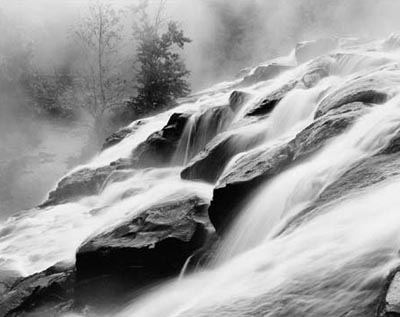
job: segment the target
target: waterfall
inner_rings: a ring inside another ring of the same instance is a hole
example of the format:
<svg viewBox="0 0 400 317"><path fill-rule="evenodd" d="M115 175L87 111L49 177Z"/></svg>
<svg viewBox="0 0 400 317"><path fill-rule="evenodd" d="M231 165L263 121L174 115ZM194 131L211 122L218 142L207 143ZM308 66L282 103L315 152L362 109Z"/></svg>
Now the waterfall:
<svg viewBox="0 0 400 317"><path fill-rule="evenodd" d="M290 218L310 204L328 185L357 161L374 154L384 148L387 144L400 129L400 98L396 98L384 105L376 107L368 114L363 117L345 134L331 141L324 149L309 160L284 172L268 183L256 194L254 199L243 209L242 214L236 221L221 249L220 260L230 259L234 255L250 249L268 237L270 231L285 224L284 218Z"/></svg>
<svg viewBox="0 0 400 317"><path fill-rule="evenodd" d="M274 236L271 232L285 225L287 217L292 216L315 198L321 190L354 162L381 150L400 128L400 97L384 105L378 106L355 123L347 133L334 139L319 153L303 163L278 176L263 187L245 209L223 244L221 258L215 267L172 283L139 301L120 313L119 317L138 316L226 316L258 316L262 311L264 316L342 316L350 306L354 311L353 316L373 316L367 308L377 300L377 290L390 270L400 264L397 251L400 240L400 216L396 207L400 200L398 193L400 186L400 179L375 187L367 192L350 197L326 207L323 213L300 224L296 229L284 236Z"/></svg>
<svg viewBox="0 0 400 317"><path fill-rule="evenodd" d="M344 316L351 311L351 316L374 316L371 306L377 298L377 292L388 272L400 263L397 254L400 237L398 229L400 222L400 216L396 207L400 201L398 193L400 189L400 181L396 181L330 207L323 216L317 217L286 236L267 240L257 247L234 258L217 268L192 275L181 281L172 283L136 302L119 314L118 317L199 316L307 316L318 317L322 315L331 317Z"/></svg>
<svg viewBox="0 0 400 317"><path fill-rule="evenodd" d="M244 87L244 78L222 83L180 101L176 107L154 116L135 121L124 129L124 135L85 164L75 168L66 177L77 177L80 182L77 195L22 212L0 223L0 271L13 271L24 277L43 271L59 262L76 263L77 276L81 247L99 235L119 230L126 244L138 233L130 228L143 226L142 214L155 206L170 203L170 209L154 208L149 218L157 214L180 220L193 217L189 231L198 232L193 249L184 250L168 275L161 277L151 289L138 289L141 294L112 314L118 317L256 316L277 317L300 316L316 317L327 316L375 317L375 309L389 273L400 265L398 252L400 243L400 179L395 172L361 189L336 188L332 199L322 200L322 195L363 161L379 156L389 146L398 147L400 131L399 58L392 52L381 52L378 41L372 43L377 46L375 51L363 48L343 49L295 67L295 51L285 58L262 65L266 70L271 63L277 67L283 62L284 70ZM212 207L218 197L215 192L222 189L228 192L222 204L233 202L236 194L243 198L227 229L220 229L212 217ZM183 248L187 248L187 229L178 221L179 228L172 230L164 217L160 223L151 223L152 229L161 231L167 239L176 239L175 230L184 237ZM201 199L201 211L174 215L177 202L195 197ZM138 149L145 151L147 146L151 154L165 146L165 161L140 162L134 155ZM95 189L88 194L82 193L90 185L82 171L99 172L100 177ZM150 243L144 247L149 262L159 258L149 254L157 248L151 237L155 231L140 232ZM274 168L269 160L269 153L277 153L285 160L274 172L261 174L254 173ZM208 178L201 176L216 166L221 168ZM243 96L238 107L233 106L232 97ZM135 248L134 257L143 250L139 242ZM240 163L246 159L252 160L245 169ZM138 275L145 266L139 260ZM177 125L172 124L174 118L182 119ZM137 267L129 261L129 269ZM227 189L238 187L236 192Z"/></svg>

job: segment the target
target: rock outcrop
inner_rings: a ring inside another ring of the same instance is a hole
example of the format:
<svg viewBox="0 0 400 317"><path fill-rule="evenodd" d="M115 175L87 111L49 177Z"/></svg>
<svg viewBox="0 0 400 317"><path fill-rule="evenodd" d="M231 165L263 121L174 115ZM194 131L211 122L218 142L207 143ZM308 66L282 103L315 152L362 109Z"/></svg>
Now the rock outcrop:
<svg viewBox="0 0 400 317"><path fill-rule="evenodd" d="M221 233L234 217L243 204L260 184L262 184L286 168L293 163L310 155L320 149L329 139L340 134L352 124L354 120L363 114L367 111L368 106L361 103L353 103L331 112L315 121L302 131L291 141L271 148L268 146L263 146L256 148L241 156L221 177L218 181L214 190L213 199L209 209L210 219L218 231Z"/></svg>
<svg viewBox="0 0 400 317"><path fill-rule="evenodd" d="M155 167L167 166L171 161L174 154L178 146L179 141L188 120L191 114L175 113L171 115L171 116L167 124L163 129L152 134L143 142L134 149L132 155L132 165L138 168Z"/></svg>
<svg viewBox="0 0 400 317"><path fill-rule="evenodd" d="M192 159L186 167L182 170L181 175L182 179L206 181L204 182L214 183L221 174L228 163L235 155L248 150L260 143L265 137L265 132L257 128L253 129L249 128L239 129L235 131L230 131L219 135L207 145L205 149Z"/></svg>
<svg viewBox="0 0 400 317"><path fill-rule="evenodd" d="M174 201L170 201L149 207L130 219L119 224L110 229L87 240L79 249L76 256L77 277L83 279L104 274L118 274L126 272L135 277L135 283L139 284L166 277L178 273L187 259L191 255L206 242L212 232L207 213L208 202L196 196L192 195Z"/></svg>
<svg viewBox="0 0 400 317"><path fill-rule="evenodd" d="M261 81L264 81L272 79L284 72L294 67L291 66L278 64L276 63L272 63L270 64L256 67L252 72L244 77L242 81L239 85L243 86L247 86Z"/></svg>
<svg viewBox="0 0 400 317"><path fill-rule="evenodd" d="M39 207L47 207L52 205L65 203L87 196L98 194L107 178L117 167L117 165L110 165L96 169L92 169L86 168L75 172L63 178L57 185L56 189L50 192L48 199Z"/></svg>
<svg viewBox="0 0 400 317"><path fill-rule="evenodd" d="M316 85L322 78L327 77L330 73L331 64L335 61L331 58L325 57L312 61L305 66L305 71L300 74L296 77L289 77L279 81L279 85L277 85L257 104L248 110L246 114L248 116L256 116L269 114L288 92L297 87L304 88L310 88Z"/></svg>
<svg viewBox="0 0 400 317"><path fill-rule="evenodd" d="M396 90L400 81L400 77L398 74L391 71L385 67L381 70L376 71L364 76L358 76L344 83L332 91L322 100L317 109L315 117L317 118L325 114L331 110L353 102L359 102L377 104L383 103L392 97L394 90ZM396 68L398 66L392 66Z"/></svg>
<svg viewBox="0 0 400 317"><path fill-rule="evenodd" d="M68 265L58 264L44 271L25 278L18 279L7 292L0 299L0 316L8 317L19 316L59 316L69 311L72 306L72 300L74 296L74 290L75 276L74 269Z"/></svg>

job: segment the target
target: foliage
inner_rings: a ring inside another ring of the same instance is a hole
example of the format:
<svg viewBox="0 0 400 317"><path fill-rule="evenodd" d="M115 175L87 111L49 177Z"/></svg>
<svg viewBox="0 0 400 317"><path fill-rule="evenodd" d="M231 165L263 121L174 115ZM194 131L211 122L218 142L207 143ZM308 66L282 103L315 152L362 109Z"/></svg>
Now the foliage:
<svg viewBox="0 0 400 317"><path fill-rule="evenodd" d="M82 105L95 119L97 124L101 120L106 111L120 104L125 86L125 81L120 79L118 71L118 65L120 62L118 55L118 50L121 39L122 24L119 13L113 9L111 5L103 1L98 0L93 2L89 5L87 15L81 18L80 22L75 29L73 34L80 48L85 61L85 67L81 70L81 74L84 98Z"/></svg>
<svg viewBox="0 0 400 317"><path fill-rule="evenodd" d="M37 71L31 74L24 84L25 91L29 97L29 101L33 106L38 114L55 118L72 118L74 114L74 110L73 108L76 102L75 97L75 91L74 78L68 69L59 69L61 70L55 71L53 75L44 75Z"/></svg>
<svg viewBox="0 0 400 317"><path fill-rule="evenodd" d="M191 42L190 38L185 37L182 30L178 26L176 22L170 20L165 29L162 17L162 2L153 22L147 14L147 1L143 1L136 9L135 13L137 21L134 27L134 37L137 43L136 82L137 95L130 100L129 105L137 115L140 115L164 108L172 105L177 98L186 96L190 91L189 84L186 79L190 72L186 68L184 63L177 51L183 49L185 44Z"/></svg>

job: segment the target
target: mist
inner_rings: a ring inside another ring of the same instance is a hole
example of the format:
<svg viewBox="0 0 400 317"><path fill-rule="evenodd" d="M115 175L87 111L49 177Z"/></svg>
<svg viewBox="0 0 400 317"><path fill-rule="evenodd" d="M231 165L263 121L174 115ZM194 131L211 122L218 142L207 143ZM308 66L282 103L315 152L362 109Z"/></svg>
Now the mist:
<svg viewBox="0 0 400 317"><path fill-rule="evenodd" d="M399 16L400 2L396 0L278 0L168 0L166 7L166 17L179 21L184 33L193 40L184 51L184 57L191 74L190 81L194 92L217 82L233 78L241 69L290 52L298 42L315 38L351 36L372 38L385 36L400 28ZM72 123L65 124L33 116L27 106L22 92L11 94L8 89L2 89L0 101L0 148L2 152L0 162L0 219L20 210L31 207L41 202L60 176L73 166L86 160L98 150L98 145L91 147L88 129L90 123L84 113L79 112L79 117ZM25 42L32 46L35 53L33 61L36 67L44 72L49 72L58 66L79 64L70 35L71 29L85 11L89 1L80 0L0 0L0 25L4 44L0 49L0 58L6 48L13 57L20 54L19 47L12 39L16 31L23 37ZM125 14L124 45L120 52L125 55L133 54L135 45L131 38L131 15ZM125 9L138 1L118 0L109 2L118 9ZM159 1L155 0L149 2L154 9Z"/></svg>

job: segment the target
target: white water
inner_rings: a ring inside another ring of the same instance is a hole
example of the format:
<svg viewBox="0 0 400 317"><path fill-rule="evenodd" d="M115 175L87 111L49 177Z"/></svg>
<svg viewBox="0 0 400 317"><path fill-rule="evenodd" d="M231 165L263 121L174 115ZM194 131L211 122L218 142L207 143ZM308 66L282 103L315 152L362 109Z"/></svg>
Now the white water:
<svg viewBox="0 0 400 317"><path fill-rule="evenodd" d="M400 128L400 99L396 98L385 104L376 106L345 133L331 141L316 155L272 179L260 190L243 210L231 232L224 240L216 261L207 270L187 276L184 268L178 281L167 284L137 300L121 312L114 315L119 317L256 316L284 317L293 316L350 316L369 317L374 313L370 308L388 272L400 263L397 253L400 241L400 214L396 208L400 203L400 179L395 179L324 207L321 212L284 235L274 235L285 227L288 221L309 204L331 183L355 162L380 150ZM174 200L194 193L207 200L211 199L213 185L180 180L179 173L182 167L172 168L120 171L115 173L125 174L122 181L112 175L99 194L75 202L42 209L34 209L9 219L0 225L0 269L19 271L24 276L43 270L59 261L73 261L76 250L85 239L139 213L150 205L161 202ZM307 64L286 72L275 79L253 85L242 90L250 94L250 98L235 116L230 130L240 135L265 133L265 145L273 146L292 137L311 122L318 103L325 95L350 78L357 76L354 72L366 67L379 66L387 62L371 62L362 56L361 60L348 60L337 66L339 77L329 77L307 90L297 87L281 100L269 117L250 125L244 114L271 91L296 78L301 78ZM151 134L164 126L173 112L186 111L197 114L210 107L227 104L230 93L239 81L223 83L196 95L195 99L165 113L146 119L138 129L118 144L104 151L87 164L76 169L100 167L120 158L128 158L133 149ZM189 159L188 144L194 136L189 129L184 143L184 164ZM232 160L228 170L243 153Z"/></svg>
<svg viewBox="0 0 400 317"><path fill-rule="evenodd" d="M74 262L75 253L77 249L85 239L99 231L105 230L116 223L133 216L149 205L181 197L190 193L198 195L206 200L211 200L212 189L211 185L186 181L182 181L179 176L180 168L133 170L127 172L117 171L109 177L110 181L103 186L103 190L97 195L81 199L75 202L39 209L34 209L22 212L18 215L10 218L0 224L0 269L17 271L24 276L39 272L60 261ZM103 151L89 162L74 169L69 174L84 168L94 169L108 164L116 160L129 157L133 149L147 138L151 134L161 129L167 122L172 113L179 112L196 113L200 114L211 107L227 105L232 89L228 89L239 81L218 85L208 90L199 93L197 99L184 103L173 109L150 118L140 120L140 124L133 122L129 127L135 130L119 143ZM247 91L260 98L268 92L270 83L259 83L247 88ZM125 181L112 181L116 174L127 173ZM244 108L251 106L254 99L245 104Z"/></svg>
<svg viewBox="0 0 400 317"><path fill-rule="evenodd" d="M309 161L291 169L272 180L243 211L243 216L239 218L230 235L225 239L220 260L214 269L198 273L173 283L135 303L117 316L123 317L196 316L258 316L261 312L263 316L341 316L354 309L352 316L373 316L374 312L367 309L373 303L383 282L389 271L400 263L397 252L400 241L400 216L397 207L400 202L400 180L376 187L362 195L354 196L326 207L323 213L304 223L289 234L273 238L269 233L272 228L278 229L286 224L285 216L292 215L317 196L319 192L355 161L379 151L400 128L400 97L384 105L375 107L371 112L363 117L346 133L335 139Z"/></svg>
<svg viewBox="0 0 400 317"><path fill-rule="evenodd" d="M378 152L387 144L400 129L400 98L396 98L384 105L377 106L368 114L363 117L347 132L331 141L323 150L308 161L292 168L281 174L267 184L244 209L223 245L219 261L230 259L233 255L243 252L260 243L267 237L271 229L275 227L276 232L284 223L277 225L284 218L289 218L305 208L309 204L333 181L342 173L348 169L355 162Z"/></svg>
<svg viewBox="0 0 400 317"><path fill-rule="evenodd" d="M271 240L267 240L261 245L212 270L196 274L182 281L173 283L135 303L116 316L121 317L134 317L241 316L332 316L374 316L374 311L366 309L377 297L377 289L390 270L400 263L397 252L400 241L400 216L396 207L400 202L400 182L396 181L365 194L345 201L332 207L322 217L317 217L289 235Z"/></svg>

